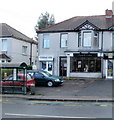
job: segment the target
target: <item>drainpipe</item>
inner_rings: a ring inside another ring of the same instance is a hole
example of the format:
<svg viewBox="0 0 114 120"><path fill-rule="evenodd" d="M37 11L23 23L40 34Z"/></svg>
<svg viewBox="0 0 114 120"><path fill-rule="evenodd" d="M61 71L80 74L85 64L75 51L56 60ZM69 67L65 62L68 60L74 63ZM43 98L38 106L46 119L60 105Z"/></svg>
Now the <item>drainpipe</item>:
<svg viewBox="0 0 114 120"><path fill-rule="evenodd" d="M30 65L32 65L32 46L33 42L31 42L30 45Z"/></svg>
<svg viewBox="0 0 114 120"><path fill-rule="evenodd" d="M103 77L103 67L104 63L103 65L104 62L103 57L102 55L101 60L102 64L101 62L101 67L102 79ZM103 32L102 30L102 34L101 47L101 53L103 53Z"/></svg>

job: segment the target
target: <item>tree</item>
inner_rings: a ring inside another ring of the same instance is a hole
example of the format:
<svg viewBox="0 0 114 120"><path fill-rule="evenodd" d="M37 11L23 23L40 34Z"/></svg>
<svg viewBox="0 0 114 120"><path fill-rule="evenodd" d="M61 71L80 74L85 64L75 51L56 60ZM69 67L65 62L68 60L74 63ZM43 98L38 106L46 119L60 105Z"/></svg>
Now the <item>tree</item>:
<svg viewBox="0 0 114 120"><path fill-rule="evenodd" d="M42 29L54 24L55 24L55 19L53 14L51 15L47 12L44 14L41 13L41 14L35 27L35 30Z"/></svg>

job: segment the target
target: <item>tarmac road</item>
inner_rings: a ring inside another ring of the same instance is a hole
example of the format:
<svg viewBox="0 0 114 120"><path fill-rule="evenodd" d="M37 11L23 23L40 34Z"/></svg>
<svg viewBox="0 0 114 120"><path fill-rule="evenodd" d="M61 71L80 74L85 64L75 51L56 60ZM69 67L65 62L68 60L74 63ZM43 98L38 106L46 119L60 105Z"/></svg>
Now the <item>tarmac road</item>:
<svg viewBox="0 0 114 120"><path fill-rule="evenodd" d="M94 96L103 97L107 97L111 98L112 96L112 86L114 81L112 80L97 80L91 79L93 80L65 80L62 86L54 87L44 87L40 86L35 88L36 95L47 96L53 96L51 97L55 96L58 97L56 96L72 97L74 98L80 96Z"/></svg>
<svg viewBox="0 0 114 120"><path fill-rule="evenodd" d="M48 101L31 101L19 99L15 99L9 98L11 99L3 99L2 104L3 102L2 109L2 117L5 118L112 118L112 107L113 107L112 103L105 103L83 102L85 103L79 102L62 102L54 101L56 102Z"/></svg>
<svg viewBox="0 0 114 120"><path fill-rule="evenodd" d="M55 117L68 118L76 117L83 118L89 117L108 118L106 117L111 118L112 116L112 111L113 105L111 105L107 103L100 103L99 105L95 102L89 103L85 103L85 102L94 100L98 102L98 99L102 100L102 102L109 100L112 100L113 86L113 80L97 80L91 79L93 80L88 79L90 80L66 80L63 84L62 86L54 87L45 87L39 86L35 88L36 95L3 95L3 99L10 99L15 98L19 100L19 99L23 100L20 102L13 102L12 104L12 100L11 100L7 102L3 103L3 116L8 118L8 117L12 118L14 117L18 118L22 117L26 118L27 117L32 118L41 117L46 118L44 117L51 118L57 118ZM32 100L48 100L44 103L37 104L33 101L27 101L31 99ZM83 100L83 103L79 104L72 102L72 104L71 105L71 101L81 101ZM54 104L53 103L52 101L56 101L59 99L61 102L63 99L63 102ZM64 101L68 101L66 100L70 101L67 105L66 105ZM50 104L48 103L49 104L45 103L49 100L51 100L51 102ZM22 102L24 101L25 99L25 102ZM20 98L25 98L23 99ZM67 116L66 114L67 112ZM90 115L91 113L91 117Z"/></svg>
<svg viewBox="0 0 114 120"><path fill-rule="evenodd" d="M114 101L113 90L113 86L114 80L92 79L83 79L79 80L78 79L74 80L65 80L63 84L63 85L56 87L47 87L41 86L35 87L35 95L30 95L30 93L27 93L27 95L22 95L10 94L6 94L0 95L4 98L8 98L8 97L29 99L36 100L51 100L58 101L56 100L63 101L92 101L103 102L101 101L107 102L111 101L110 102Z"/></svg>

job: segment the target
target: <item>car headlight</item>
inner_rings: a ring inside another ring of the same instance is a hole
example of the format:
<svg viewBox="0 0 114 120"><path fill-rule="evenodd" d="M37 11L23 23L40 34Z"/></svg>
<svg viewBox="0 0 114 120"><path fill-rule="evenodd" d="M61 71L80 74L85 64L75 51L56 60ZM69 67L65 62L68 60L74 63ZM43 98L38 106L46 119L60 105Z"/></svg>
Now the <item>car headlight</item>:
<svg viewBox="0 0 114 120"><path fill-rule="evenodd" d="M60 82L60 80L59 79L55 79L55 82Z"/></svg>

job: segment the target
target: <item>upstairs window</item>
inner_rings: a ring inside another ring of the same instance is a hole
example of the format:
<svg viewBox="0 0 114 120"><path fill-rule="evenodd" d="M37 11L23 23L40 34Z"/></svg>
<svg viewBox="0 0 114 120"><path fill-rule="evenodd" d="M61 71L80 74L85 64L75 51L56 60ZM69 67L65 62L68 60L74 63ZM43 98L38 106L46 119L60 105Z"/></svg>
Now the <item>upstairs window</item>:
<svg viewBox="0 0 114 120"><path fill-rule="evenodd" d="M43 48L50 48L50 45L49 34L45 34L43 37Z"/></svg>
<svg viewBox="0 0 114 120"><path fill-rule="evenodd" d="M2 39L2 51L7 51L7 39Z"/></svg>
<svg viewBox="0 0 114 120"><path fill-rule="evenodd" d="M61 34L60 47L62 48L67 47L68 34Z"/></svg>
<svg viewBox="0 0 114 120"><path fill-rule="evenodd" d="M27 46L22 46L22 54L28 55L27 54Z"/></svg>
<svg viewBox="0 0 114 120"><path fill-rule="evenodd" d="M92 39L91 40L92 36L91 38L92 34L91 32L83 32L83 47L91 47Z"/></svg>
<svg viewBox="0 0 114 120"><path fill-rule="evenodd" d="M98 32L95 31L94 33L93 46L95 47L99 47L99 36Z"/></svg>
<svg viewBox="0 0 114 120"><path fill-rule="evenodd" d="M79 32L78 35L78 47L82 47L91 48L98 48L99 46L99 36L98 32L90 30L83 30Z"/></svg>

